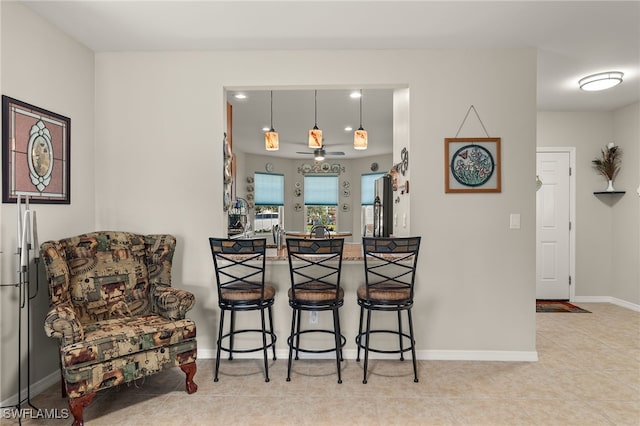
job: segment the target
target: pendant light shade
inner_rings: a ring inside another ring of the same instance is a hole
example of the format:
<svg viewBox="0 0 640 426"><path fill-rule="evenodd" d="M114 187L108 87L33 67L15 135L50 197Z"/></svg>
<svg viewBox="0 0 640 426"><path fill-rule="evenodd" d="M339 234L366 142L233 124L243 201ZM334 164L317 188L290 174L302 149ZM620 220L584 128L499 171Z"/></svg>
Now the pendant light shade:
<svg viewBox="0 0 640 426"><path fill-rule="evenodd" d="M309 130L308 145L309 148L322 148L322 130L319 129L317 125L317 89L314 93L314 114L315 122L313 129Z"/></svg>
<svg viewBox="0 0 640 426"><path fill-rule="evenodd" d="M368 136L367 131L363 129L362 122L362 88L360 91L360 124L359 129L354 132L354 149L359 150L363 150L367 149L368 143Z"/></svg>
<svg viewBox="0 0 640 426"><path fill-rule="evenodd" d="M274 130L273 125L273 93L271 90L270 94L271 104L270 112L271 110L271 117L270 130L265 133L265 149L268 151L277 151L279 148L279 134Z"/></svg>

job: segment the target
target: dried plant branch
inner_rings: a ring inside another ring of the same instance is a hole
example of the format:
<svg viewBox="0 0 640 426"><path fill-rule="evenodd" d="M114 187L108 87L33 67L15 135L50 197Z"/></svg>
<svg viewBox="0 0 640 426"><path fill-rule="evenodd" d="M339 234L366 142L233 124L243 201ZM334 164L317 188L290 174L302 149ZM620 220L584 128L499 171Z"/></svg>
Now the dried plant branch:
<svg viewBox="0 0 640 426"><path fill-rule="evenodd" d="M593 160L592 161L594 168L609 180L613 181L620 170L622 152L620 148L611 143L606 147L601 150L601 157Z"/></svg>

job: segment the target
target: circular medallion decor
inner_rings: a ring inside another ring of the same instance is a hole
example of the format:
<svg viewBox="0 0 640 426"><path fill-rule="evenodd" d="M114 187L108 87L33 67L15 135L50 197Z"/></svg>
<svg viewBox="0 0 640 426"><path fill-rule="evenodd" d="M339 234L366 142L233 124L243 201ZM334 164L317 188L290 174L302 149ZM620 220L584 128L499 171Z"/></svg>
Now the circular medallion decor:
<svg viewBox="0 0 640 426"><path fill-rule="evenodd" d="M373 162L372 164L371 162L370 170L374 172L378 170L379 166L377 162Z"/></svg>
<svg viewBox="0 0 640 426"><path fill-rule="evenodd" d="M486 184L492 176L495 169L495 160L489 151L482 146L470 144L462 147L456 151L451 160L450 168L452 174L456 181L465 186L476 187Z"/></svg>
<svg viewBox="0 0 640 426"><path fill-rule="evenodd" d="M273 172L274 168L273 164L271 163L266 163L265 167L266 171L270 173Z"/></svg>

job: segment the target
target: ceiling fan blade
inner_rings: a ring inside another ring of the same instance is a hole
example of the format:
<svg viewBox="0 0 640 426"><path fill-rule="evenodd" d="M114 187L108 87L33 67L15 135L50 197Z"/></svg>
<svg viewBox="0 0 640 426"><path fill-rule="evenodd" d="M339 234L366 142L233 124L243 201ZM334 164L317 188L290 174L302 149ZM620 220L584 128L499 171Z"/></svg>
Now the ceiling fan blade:
<svg viewBox="0 0 640 426"><path fill-rule="evenodd" d="M315 153L311 152L302 152L298 151L295 153L299 154L312 155Z"/></svg>
<svg viewBox="0 0 640 426"><path fill-rule="evenodd" d="M346 153L337 151L335 152L326 152L326 155L332 155L341 156L346 155L344 154Z"/></svg>

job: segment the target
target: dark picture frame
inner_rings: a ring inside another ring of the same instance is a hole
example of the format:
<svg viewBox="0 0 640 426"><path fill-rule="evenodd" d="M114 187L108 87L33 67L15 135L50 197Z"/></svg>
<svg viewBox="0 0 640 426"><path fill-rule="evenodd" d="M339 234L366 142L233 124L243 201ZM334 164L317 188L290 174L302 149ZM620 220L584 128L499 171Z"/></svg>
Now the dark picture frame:
<svg viewBox="0 0 640 426"><path fill-rule="evenodd" d="M3 203L16 203L18 195L29 197L30 202L44 204L70 204L70 149L71 119L66 117L4 95L2 95L2 191Z"/></svg>
<svg viewBox="0 0 640 426"><path fill-rule="evenodd" d="M501 138L488 138L445 138L445 193L501 193Z"/></svg>

